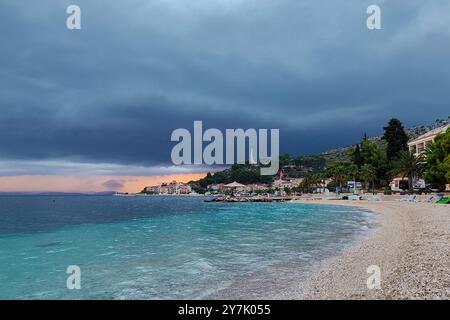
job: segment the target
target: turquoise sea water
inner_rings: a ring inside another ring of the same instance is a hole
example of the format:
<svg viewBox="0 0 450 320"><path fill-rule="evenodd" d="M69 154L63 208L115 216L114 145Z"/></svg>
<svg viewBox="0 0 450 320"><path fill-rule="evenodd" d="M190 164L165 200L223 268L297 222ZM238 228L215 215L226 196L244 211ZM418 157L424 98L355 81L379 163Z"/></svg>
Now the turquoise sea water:
<svg viewBox="0 0 450 320"><path fill-rule="evenodd" d="M200 197L0 197L0 299L165 299L204 298L237 285L244 279L275 266L291 265L299 272L308 274L316 263L337 254L360 238L368 235L375 226L374 215L361 209L340 206L286 203L207 203ZM78 265L81 270L81 290L69 290L66 286L66 270L69 265Z"/></svg>

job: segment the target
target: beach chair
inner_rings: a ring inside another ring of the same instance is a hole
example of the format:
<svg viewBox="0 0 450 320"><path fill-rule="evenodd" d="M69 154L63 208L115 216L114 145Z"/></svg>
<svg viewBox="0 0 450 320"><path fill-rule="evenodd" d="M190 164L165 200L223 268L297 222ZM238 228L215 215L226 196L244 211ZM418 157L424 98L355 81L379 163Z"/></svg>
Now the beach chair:
<svg viewBox="0 0 450 320"><path fill-rule="evenodd" d="M397 199L397 201L406 202L418 202L416 201L417 195L410 195L409 197L401 198L402 199Z"/></svg>
<svg viewBox="0 0 450 320"><path fill-rule="evenodd" d="M446 197L444 198L443 196L443 198L437 201L436 203L441 204L450 204L450 197Z"/></svg>

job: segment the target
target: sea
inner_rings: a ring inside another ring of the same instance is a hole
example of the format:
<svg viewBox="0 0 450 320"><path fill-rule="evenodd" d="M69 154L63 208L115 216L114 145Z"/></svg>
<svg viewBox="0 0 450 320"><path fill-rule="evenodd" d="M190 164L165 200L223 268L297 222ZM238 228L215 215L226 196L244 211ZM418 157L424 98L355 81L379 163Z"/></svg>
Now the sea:
<svg viewBox="0 0 450 320"><path fill-rule="evenodd" d="M141 196L129 197L107 196L0 196L0 299L203 299L212 297L243 298L275 298L290 288L302 288L303 283L321 263L339 254L359 241L370 236L378 226L374 214L362 208L330 205L289 203L227 203L205 202L206 197L166 196ZM73 286L74 280L79 284L79 289Z"/></svg>

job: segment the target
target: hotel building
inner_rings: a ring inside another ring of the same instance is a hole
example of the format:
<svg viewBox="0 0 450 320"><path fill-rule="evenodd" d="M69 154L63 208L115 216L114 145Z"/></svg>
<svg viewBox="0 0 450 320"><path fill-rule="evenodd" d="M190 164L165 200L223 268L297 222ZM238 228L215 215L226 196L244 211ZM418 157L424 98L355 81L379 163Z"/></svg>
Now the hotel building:
<svg viewBox="0 0 450 320"><path fill-rule="evenodd" d="M159 184L160 185L150 186L145 188L145 192L149 194L170 195L177 195L190 194L192 191L191 187L187 184L180 182L173 181L169 183L164 182Z"/></svg>
<svg viewBox="0 0 450 320"><path fill-rule="evenodd" d="M431 145L437 135L445 133L448 128L450 128L450 124L434 129L416 138L408 143L408 147L410 152L417 156L425 153L427 146ZM405 181L401 177L397 177L392 180L390 184L391 190L396 191L402 191L401 184ZM425 181L421 179L414 179L413 184L419 183L425 185ZM447 189L450 188L447 184Z"/></svg>
<svg viewBox="0 0 450 320"><path fill-rule="evenodd" d="M437 135L445 133L446 131L450 126L450 124L443 126L430 131L424 134L409 142L408 143L408 147L411 153L414 153L415 155L419 155L424 153L427 147L428 146L432 143Z"/></svg>

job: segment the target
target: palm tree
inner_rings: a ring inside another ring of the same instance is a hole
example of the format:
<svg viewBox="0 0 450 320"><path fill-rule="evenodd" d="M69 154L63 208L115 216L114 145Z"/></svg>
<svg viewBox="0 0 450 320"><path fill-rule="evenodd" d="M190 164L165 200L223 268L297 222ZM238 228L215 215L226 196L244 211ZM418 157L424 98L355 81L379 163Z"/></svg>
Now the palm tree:
<svg viewBox="0 0 450 320"><path fill-rule="evenodd" d="M312 189L316 189L320 186L321 182L321 178L319 174L314 174L310 177L311 181L310 179L311 183L311 186L314 188Z"/></svg>
<svg viewBox="0 0 450 320"><path fill-rule="evenodd" d="M425 164L423 155L416 156L412 153L408 151L404 150L399 152L398 156L394 163L394 168L392 172L396 175L401 175L403 180L406 176L408 178L408 182L409 192L411 193L413 189L413 179L416 177L420 177L424 170Z"/></svg>
<svg viewBox="0 0 450 320"><path fill-rule="evenodd" d="M306 176L302 181L299 186L303 193L309 193L310 189L310 185L311 185L310 181L310 177L308 176Z"/></svg>
<svg viewBox="0 0 450 320"><path fill-rule="evenodd" d="M319 186L321 191L320 192L322 193L326 187L326 179L327 177L325 172L324 172L317 174L317 177L319 181Z"/></svg>
<svg viewBox="0 0 450 320"><path fill-rule="evenodd" d="M374 194L374 192L375 186L374 181L376 177L376 172L374 167L370 164L365 164L361 167L360 171L360 175L361 177L364 181L365 186L368 192L369 191L369 186L370 188L369 181L372 182L372 190Z"/></svg>
<svg viewBox="0 0 450 320"><path fill-rule="evenodd" d="M347 171L345 165L345 163L339 161L333 162L327 170L327 174L328 176L333 178L336 183L338 183L340 189L341 189L346 176Z"/></svg>
<svg viewBox="0 0 450 320"><path fill-rule="evenodd" d="M356 192L356 184L357 178L359 175L359 169L357 165L353 163L347 163L346 166L345 171L346 169L346 175L349 177L351 177L355 184L354 185L353 191Z"/></svg>

